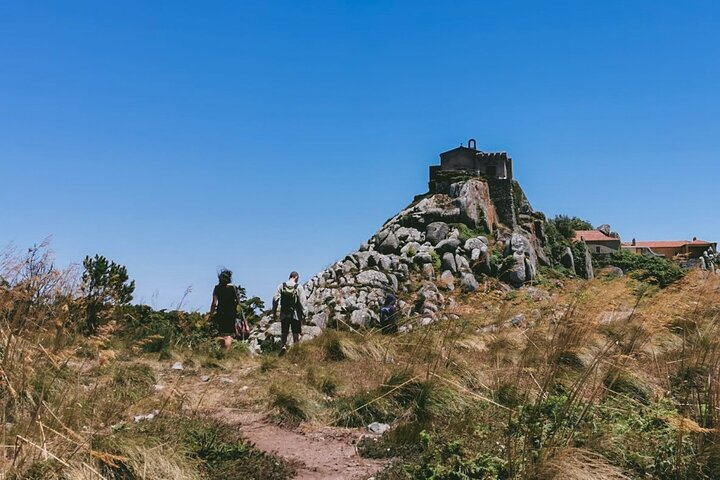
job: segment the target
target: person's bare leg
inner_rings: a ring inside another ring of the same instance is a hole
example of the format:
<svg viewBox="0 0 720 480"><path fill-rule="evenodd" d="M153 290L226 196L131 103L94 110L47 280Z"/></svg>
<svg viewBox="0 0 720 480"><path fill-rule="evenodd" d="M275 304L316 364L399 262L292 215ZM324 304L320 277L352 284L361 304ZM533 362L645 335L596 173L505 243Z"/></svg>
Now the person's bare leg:
<svg viewBox="0 0 720 480"><path fill-rule="evenodd" d="M281 334L281 346L280 350L279 355L282 356L284 355L287 349L287 340L289 333L284 333L286 334Z"/></svg>
<svg viewBox="0 0 720 480"><path fill-rule="evenodd" d="M224 337L224 348L226 351L230 351L232 347L232 338L231 336L228 336Z"/></svg>

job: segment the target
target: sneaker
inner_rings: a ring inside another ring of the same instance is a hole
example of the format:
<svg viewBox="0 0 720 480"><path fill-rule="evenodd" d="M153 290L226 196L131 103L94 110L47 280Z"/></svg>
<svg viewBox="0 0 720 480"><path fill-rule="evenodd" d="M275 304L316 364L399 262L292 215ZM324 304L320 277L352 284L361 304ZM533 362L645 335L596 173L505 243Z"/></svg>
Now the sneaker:
<svg viewBox="0 0 720 480"><path fill-rule="evenodd" d="M280 351L279 354L279 356L284 356L287 351L287 347L285 346L283 346Z"/></svg>

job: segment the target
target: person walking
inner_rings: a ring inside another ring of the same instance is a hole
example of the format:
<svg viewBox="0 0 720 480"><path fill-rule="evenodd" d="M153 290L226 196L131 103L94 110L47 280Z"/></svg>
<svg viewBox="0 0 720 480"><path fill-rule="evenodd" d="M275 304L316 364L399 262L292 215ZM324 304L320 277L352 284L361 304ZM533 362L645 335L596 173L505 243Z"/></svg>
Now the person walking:
<svg viewBox="0 0 720 480"><path fill-rule="evenodd" d="M291 272L288 280L279 285L273 298L272 305L272 313L274 321L277 321L278 306L280 311L281 333L281 347L280 356L284 355L287 350L287 338L290 331L292 331L293 339L293 345L298 344L301 333L301 325L306 312L306 296L303 288L299 283L299 274L295 271Z"/></svg>
<svg viewBox="0 0 720 480"><path fill-rule="evenodd" d="M214 287L210 312L224 348L227 352L231 349L233 336L235 333L235 325L237 316L238 296L237 288L232 283L232 271L223 268L218 275L218 284Z"/></svg>

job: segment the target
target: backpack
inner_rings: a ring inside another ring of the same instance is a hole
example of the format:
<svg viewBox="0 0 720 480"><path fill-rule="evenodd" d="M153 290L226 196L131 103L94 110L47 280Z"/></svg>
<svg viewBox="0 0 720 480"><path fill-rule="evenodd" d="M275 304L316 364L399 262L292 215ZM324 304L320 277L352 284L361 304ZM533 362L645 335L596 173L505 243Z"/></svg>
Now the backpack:
<svg viewBox="0 0 720 480"><path fill-rule="evenodd" d="M290 285L283 283L281 291L280 304L280 315L286 317L291 316L295 313L298 301L298 284Z"/></svg>

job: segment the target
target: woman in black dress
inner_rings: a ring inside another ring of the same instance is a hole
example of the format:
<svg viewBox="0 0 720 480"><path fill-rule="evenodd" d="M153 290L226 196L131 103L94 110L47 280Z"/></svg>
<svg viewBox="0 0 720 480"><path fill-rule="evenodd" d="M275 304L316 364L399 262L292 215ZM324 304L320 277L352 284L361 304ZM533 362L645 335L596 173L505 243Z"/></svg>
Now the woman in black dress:
<svg viewBox="0 0 720 480"><path fill-rule="evenodd" d="M235 332L235 323L237 315L238 298L236 287L231 283L232 279L232 272L224 268L218 275L218 284L214 287L211 307L210 312L213 316L213 320L222 340L225 350L230 350L232 345L232 339Z"/></svg>

